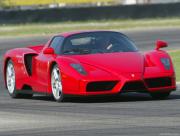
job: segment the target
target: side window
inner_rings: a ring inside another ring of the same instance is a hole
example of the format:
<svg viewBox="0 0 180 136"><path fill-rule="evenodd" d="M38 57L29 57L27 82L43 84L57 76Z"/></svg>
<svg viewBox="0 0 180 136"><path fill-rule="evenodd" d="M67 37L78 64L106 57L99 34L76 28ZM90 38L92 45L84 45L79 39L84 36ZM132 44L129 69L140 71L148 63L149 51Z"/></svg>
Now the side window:
<svg viewBox="0 0 180 136"><path fill-rule="evenodd" d="M57 36L58 37L54 37L50 45L50 48L51 46L54 50L56 54L60 54L61 47L64 39L63 37Z"/></svg>

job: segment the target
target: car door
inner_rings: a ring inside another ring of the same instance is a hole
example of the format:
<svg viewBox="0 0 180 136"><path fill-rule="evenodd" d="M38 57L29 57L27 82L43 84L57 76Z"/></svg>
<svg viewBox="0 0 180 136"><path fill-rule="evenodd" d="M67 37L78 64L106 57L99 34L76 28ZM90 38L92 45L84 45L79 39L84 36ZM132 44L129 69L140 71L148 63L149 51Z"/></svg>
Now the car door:
<svg viewBox="0 0 180 136"><path fill-rule="evenodd" d="M56 56L60 54L61 46L63 42L64 38L60 36L55 36L50 43L48 47L52 47L53 48L55 53L54 55L50 54L44 54L43 52L38 55L35 59L36 63L36 76L38 83L37 87L36 85L36 90L39 90L37 91L42 92L47 91L47 87L49 83L49 79L48 78L50 73L48 72L49 70L49 65L51 61L55 60Z"/></svg>

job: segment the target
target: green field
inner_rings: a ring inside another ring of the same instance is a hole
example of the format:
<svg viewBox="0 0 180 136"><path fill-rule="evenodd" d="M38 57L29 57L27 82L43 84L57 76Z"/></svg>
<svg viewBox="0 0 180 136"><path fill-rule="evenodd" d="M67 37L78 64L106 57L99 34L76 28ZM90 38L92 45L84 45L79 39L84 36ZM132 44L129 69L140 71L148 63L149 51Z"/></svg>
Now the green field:
<svg viewBox="0 0 180 136"><path fill-rule="evenodd" d="M177 81L180 81L180 51L176 51L174 52L170 52L170 54L172 57L172 58L175 68Z"/></svg>
<svg viewBox="0 0 180 136"><path fill-rule="evenodd" d="M25 6L40 5L48 5L53 3L58 4L62 3L69 4L78 4L91 3L95 3L99 2L110 3L115 2L115 0L97 0L99 1L95 0L1 0L0 2L6 6Z"/></svg>
<svg viewBox="0 0 180 136"><path fill-rule="evenodd" d="M139 29L156 28L160 28L165 27L163 28L172 27L180 27L180 18L158 18L154 19L139 19L133 20L129 19L125 20L103 20L97 21L91 20L87 21L75 22L67 22L47 23L42 23L22 24L15 24L11 25L1 24L0 27L0 36L19 36L32 35L36 35L53 34L67 31L82 30L92 30L96 29L101 30L117 30L131 29L129 30L135 29Z"/></svg>

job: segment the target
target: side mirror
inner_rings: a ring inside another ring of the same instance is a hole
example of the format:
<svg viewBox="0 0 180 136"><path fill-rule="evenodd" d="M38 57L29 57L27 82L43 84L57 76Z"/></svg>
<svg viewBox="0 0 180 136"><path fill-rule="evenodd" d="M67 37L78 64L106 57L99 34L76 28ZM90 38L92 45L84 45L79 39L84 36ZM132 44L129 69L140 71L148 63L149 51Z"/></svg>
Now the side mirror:
<svg viewBox="0 0 180 136"><path fill-rule="evenodd" d="M156 42L156 50L159 50L161 48L168 47L168 43L164 41L158 40Z"/></svg>
<svg viewBox="0 0 180 136"><path fill-rule="evenodd" d="M43 51L43 54L47 54L51 55L55 54L54 49L51 47L47 47L49 48L45 48Z"/></svg>

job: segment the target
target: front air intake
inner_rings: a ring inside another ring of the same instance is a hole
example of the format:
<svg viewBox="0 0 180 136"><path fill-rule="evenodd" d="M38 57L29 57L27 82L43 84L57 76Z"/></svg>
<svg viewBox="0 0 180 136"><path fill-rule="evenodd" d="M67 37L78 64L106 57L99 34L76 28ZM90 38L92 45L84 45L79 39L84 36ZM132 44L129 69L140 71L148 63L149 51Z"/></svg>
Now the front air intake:
<svg viewBox="0 0 180 136"><path fill-rule="evenodd" d="M143 82L141 81L135 81L133 82L129 82L125 83L125 84L121 90L124 92L132 92L130 91L135 92L142 91L146 90L146 88Z"/></svg>
<svg viewBox="0 0 180 136"><path fill-rule="evenodd" d="M146 85L147 83L148 88L154 88L167 87L172 86L172 79L169 77L164 77L162 78L155 78L145 79Z"/></svg>
<svg viewBox="0 0 180 136"><path fill-rule="evenodd" d="M92 82L88 83L86 88L87 92L91 92L104 91L109 91L113 89L118 82L116 81L99 81L97 82Z"/></svg>

